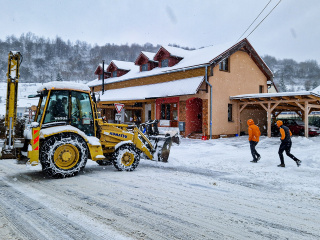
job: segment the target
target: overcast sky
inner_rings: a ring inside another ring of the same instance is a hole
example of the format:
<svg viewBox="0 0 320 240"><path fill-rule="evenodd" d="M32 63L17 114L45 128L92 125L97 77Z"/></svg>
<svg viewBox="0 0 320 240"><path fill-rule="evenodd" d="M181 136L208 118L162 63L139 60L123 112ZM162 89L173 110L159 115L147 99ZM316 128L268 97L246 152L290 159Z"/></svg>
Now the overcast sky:
<svg viewBox="0 0 320 240"><path fill-rule="evenodd" d="M94 44L103 45L107 43L124 44L140 43L148 43L165 45L171 43L196 48L228 42L236 42L265 6L269 3L266 9L242 38L246 37L253 29L271 10L280 0L163 0L159 1L151 0L39 0L0 0L0 39L5 40L6 36L11 35L19 36L23 33L31 32L39 36L53 39L58 36L65 40L70 40L74 42L78 40ZM252 45L260 55L268 54L279 59L292 58L298 61L313 59L320 63L320 52L319 48L320 38L320 0L282 0L278 6L272 12L248 38Z"/></svg>

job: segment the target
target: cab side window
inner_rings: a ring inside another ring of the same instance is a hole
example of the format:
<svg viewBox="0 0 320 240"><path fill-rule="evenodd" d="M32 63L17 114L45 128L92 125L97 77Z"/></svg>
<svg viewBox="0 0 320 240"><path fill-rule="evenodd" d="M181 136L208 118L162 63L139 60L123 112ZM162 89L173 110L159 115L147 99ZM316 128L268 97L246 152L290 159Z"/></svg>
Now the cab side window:
<svg viewBox="0 0 320 240"><path fill-rule="evenodd" d="M44 123L59 122L64 121L68 121L68 91L52 91L50 95L50 97L46 111L46 112L43 124Z"/></svg>
<svg viewBox="0 0 320 240"><path fill-rule="evenodd" d="M94 124L93 115L90 98L88 93L78 92L71 92L71 125L79 129L85 133L89 136L94 136Z"/></svg>

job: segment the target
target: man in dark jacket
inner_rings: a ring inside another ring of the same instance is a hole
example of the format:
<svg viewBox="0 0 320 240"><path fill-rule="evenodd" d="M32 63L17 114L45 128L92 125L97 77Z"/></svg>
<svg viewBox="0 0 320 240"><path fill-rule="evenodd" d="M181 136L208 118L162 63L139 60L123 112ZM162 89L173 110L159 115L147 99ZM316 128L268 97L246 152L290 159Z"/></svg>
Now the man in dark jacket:
<svg viewBox="0 0 320 240"><path fill-rule="evenodd" d="M290 152L292 144L291 138L292 134L288 127L284 126L282 121L278 119L277 124L277 125L280 130L281 138L281 142L278 153L280 158L281 164L277 166L280 167L285 167L283 152L285 151L287 155L295 161L298 167L301 165L301 161L298 159L292 154Z"/></svg>

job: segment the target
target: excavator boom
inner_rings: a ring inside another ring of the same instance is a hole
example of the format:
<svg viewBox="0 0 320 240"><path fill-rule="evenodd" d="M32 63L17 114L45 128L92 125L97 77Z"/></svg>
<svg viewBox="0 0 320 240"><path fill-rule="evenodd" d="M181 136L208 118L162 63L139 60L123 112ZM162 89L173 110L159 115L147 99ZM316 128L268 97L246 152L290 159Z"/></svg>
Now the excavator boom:
<svg viewBox="0 0 320 240"><path fill-rule="evenodd" d="M22 59L22 55L18 52L10 51L8 57L8 61L7 84L7 95L6 102L5 125L5 137L3 146L2 151L2 158L9 158L14 157L15 153L14 144L15 136L14 132L16 123L17 109L17 103L18 83L20 74L19 73L19 69Z"/></svg>

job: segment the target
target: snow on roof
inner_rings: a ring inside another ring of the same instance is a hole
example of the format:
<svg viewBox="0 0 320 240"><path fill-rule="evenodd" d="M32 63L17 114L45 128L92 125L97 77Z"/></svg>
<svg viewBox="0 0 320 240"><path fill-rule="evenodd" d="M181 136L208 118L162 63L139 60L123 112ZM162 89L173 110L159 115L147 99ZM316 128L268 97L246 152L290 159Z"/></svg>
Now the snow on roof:
<svg viewBox="0 0 320 240"><path fill-rule="evenodd" d="M153 59L155 55L155 53L143 51L140 52L145 55L150 61L155 61Z"/></svg>
<svg viewBox="0 0 320 240"><path fill-rule="evenodd" d="M270 93L247 94L241 95L231 96L230 99L235 99L252 98L262 98L275 97L292 96L298 96L313 95L319 97L320 97L320 93L318 93L311 91L301 91L299 92L288 92Z"/></svg>
<svg viewBox="0 0 320 240"><path fill-rule="evenodd" d="M142 100L142 99L163 97L184 95L195 94L198 90L204 79L204 77L196 77L185 79L167 82L155 84L139 86L117 89L109 90L105 91L104 95L101 94L100 101L137 100Z"/></svg>
<svg viewBox="0 0 320 240"><path fill-rule="evenodd" d="M181 48L169 46L162 46L162 48L166 49L170 54L172 56L181 57L183 58L188 55L191 50L186 50ZM160 47L159 51L161 49Z"/></svg>
<svg viewBox="0 0 320 240"><path fill-rule="evenodd" d="M106 84L140 78L151 76L164 74L166 73L184 69L202 66L209 64L214 58L219 57L223 53L230 48L236 44L230 42L225 44L212 46L207 47L195 50L186 50L179 48L172 47L168 47L168 51L172 51L170 53L178 54L177 52L179 51L183 58L180 62L175 65L171 67L167 67L161 68L157 67L149 71L140 72L140 68L133 63L130 71L124 75L117 77L113 77L106 80L105 83ZM88 83L88 86L91 87L101 85L101 81L96 79ZM113 62L123 62L121 61L117 61L113 60ZM173 51L174 48L177 51ZM167 49L167 47L164 48Z"/></svg>
<svg viewBox="0 0 320 240"><path fill-rule="evenodd" d="M70 89L86 91L90 91L90 90L87 84L84 84L76 82L56 81L51 82L45 83L38 88L37 92L41 92L44 89L50 90L51 89Z"/></svg>
<svg viewBox="0 0 320 240"><path fill-rule="evenodd" d="M108 64L104 64L104 69L106 71L109 65ZM103 66L102 62L101 64L99 64L97 68L100 66L102 69L102 64ZM97 69L96 68L96 70L97 70Z"/></svg>
<svg viewBox="0 0 320 240"><path fill-rule="evenodd" d="M136 65L132 62L123 61L115 60L110 61L114 63L114 64L118 69L129 70L136 68Z"/></svg>
<svg viewBox="0 0 320 240"><path fill-rule="evenodd" d="M316 87L316 88L312 90L312 92L320 95L320 86Z"/></svg>

